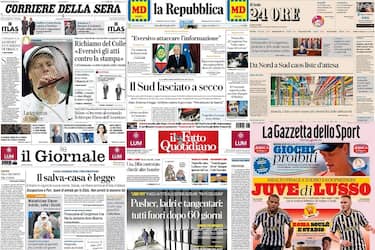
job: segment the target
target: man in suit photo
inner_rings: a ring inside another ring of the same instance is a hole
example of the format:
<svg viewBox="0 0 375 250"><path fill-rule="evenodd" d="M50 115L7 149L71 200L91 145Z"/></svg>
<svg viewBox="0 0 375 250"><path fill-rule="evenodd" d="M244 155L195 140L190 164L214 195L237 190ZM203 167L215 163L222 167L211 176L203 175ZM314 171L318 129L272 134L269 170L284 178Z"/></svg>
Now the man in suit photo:
<svg viewBox="0 0 375 250"><path fill-rule="evenodd" d="M30 35L34 35L35 29L35 23L30 16L29 23L29 29Z"/></svg>
<svg viewBox="0 0 375 250"><path fill-rule="evenodd" d="M62 143L62 137L60 133L60 126L58 125L52 125L52 130L51 128L53 135L52 133L51 139L52 143Z"/></svg>
<svg viewBox="0 0 375 250"><path fill-rule="evenodd" d="M181 53L181 49L179 45L175 45L173 48L174 55L169 56L167 66L167 73L183 73L187 72L187 62L186 57L182 54Z"/></svg>
<svg viewBox="0 0 375 250"><path fill-rule="evenodd" d="M27 29L28 31L29 24L26 18L26 16L24 16L22 22L22 35L26 35L27 33Z"/></svg>

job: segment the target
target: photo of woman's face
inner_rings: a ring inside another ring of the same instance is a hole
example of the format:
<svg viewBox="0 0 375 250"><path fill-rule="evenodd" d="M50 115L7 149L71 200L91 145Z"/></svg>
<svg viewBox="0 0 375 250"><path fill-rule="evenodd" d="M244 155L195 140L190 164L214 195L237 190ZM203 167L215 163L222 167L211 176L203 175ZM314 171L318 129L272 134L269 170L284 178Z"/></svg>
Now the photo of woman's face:
<svg viewBox="0 0 375 250"><path fill-rule="evenodd" d="M98 132L102 134L103 132L104 134L105 129L103 125L99 125L98 128Z"/></svg>

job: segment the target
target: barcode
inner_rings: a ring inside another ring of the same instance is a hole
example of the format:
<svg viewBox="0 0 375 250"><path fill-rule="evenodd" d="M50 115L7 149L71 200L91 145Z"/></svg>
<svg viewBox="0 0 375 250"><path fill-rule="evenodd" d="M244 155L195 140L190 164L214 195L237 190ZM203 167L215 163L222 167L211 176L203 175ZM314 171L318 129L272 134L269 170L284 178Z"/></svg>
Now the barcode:
<svg viewBox="0 0 375 250"><path fill-rule="evenodd" d="M236 128L250 128L250 123L236 123Z"/></svg>
<svg viewBox="0 0 375 250"><path fill-rule="evenodd" d="M2 161L2 165L16 165L17 163L13 161Z"/></svg>

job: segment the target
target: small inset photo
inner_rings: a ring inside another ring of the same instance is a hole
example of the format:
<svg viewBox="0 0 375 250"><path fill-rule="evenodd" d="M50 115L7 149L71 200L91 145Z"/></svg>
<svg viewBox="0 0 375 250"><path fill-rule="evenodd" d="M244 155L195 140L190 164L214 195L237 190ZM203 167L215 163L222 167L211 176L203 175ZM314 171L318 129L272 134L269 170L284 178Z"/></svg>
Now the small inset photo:
<svg viewBox="0 0 375 250"><path fill-rule="evenodd" d="M22 29L21 27L22 35L34 35L35 33L36 26L35 22L32 17L29 17L23 16L23 19L21 21Z"/></svg>
<svg viewBox="0 0 375 250"><path fill-rule="evenodd" d="M185 172L183 168L181 168L177 170L176 176L176 180L179 181L186 181L186 179Z"/></svg>
<svg viewBox="0 0 375 250"><path fill-rule="evenodd" d="M227 101L227 116L230 117L247 117L248 115L248 101L244 100L238 100L234 101Z"/></svg>
<svg viewBox="0 0 375 250"><path fill-rule="evenodd" d="M180 20L179 23L179 27L181 28L190 29L194 29L198 28L198 25L196 24L194 24L194 20Z"/></svg>
<svg viewBox="0 0 375 250"><path fill-rule="evenodd" d="M183 43L185 44L165 43L160 43L158 44L152 44L153 56L153 73L200 73L200 59L201 55L200 48L200 44L191 44Z"/></svg>
<svg viewBox="0 0 375 250"><path fill-rule="evenodd" d="M75 132L64 132L64 142L67 143L81 143L81 141L80 134Z"/></svg>
<svg viewBox="0 0 375 250"><path fill-rule="evenodd" d="M199 121L200 119L200 109L198 108L180 108L178 109L179 119L181 121Z"/></svg>
<svg viewBox="0 0 375 250"><path fill-rule="evenodd" d="M108 143L107 130L107 128L105 124L98 124L97 127L95 135L95 143Z"/></svg>
<svg viewBox="0 0 375 250"><path fill-rule="evenodd" d="M62 125L60 124L51 124L50 127L50 142L53 143L62 143L63 141L62 132L63 134Z"/></svg>
<svg viewBox="0 0 375 250"><path fill-rule="evenodd" d="M320 15L317 15L313 17L312 20L312 24L316 27L322 27L324 24L324 17Z"/></svg>
<svg viewBox="0 0 375 250"><path fill-rule="evenodd" d="M227 55L227 62L228 68L247 68L248 66L248 52L228 52Z"/></svg>
<svg viewBox="0 0 375 250"><path fill-rule="evenodd" d="M65 35L77 35L76 26L76 21L74 20L64 20L64 25Z"/></svg>
<svg viewBox="0 0 375 250"><path fill-rule="evenodd" d="M165 181L176 181L176 175L175 171L174 167L175 168L173 164L168 164L165 170Z"/></svg>
<svg viewBox="0 0 375 250"><path fill-rule="evenodd" d="M192 176L192 182L195 183L208 183L208 174L206 173L193 173Z"/></svg>
<svg viewBox="0 0 375 250"><path fill-rule="evenodd" d="M189 174L187 168L188 163L186 159L171 159L163 161L164 176L164 180L167 182L174 182L173 185L179 182L183 183L187 181L187 175Z"/></svg>
<svg viewBox="0 0 375 250"><path fill-rule="evenodd" d="M227 181L227 173L211 173L210 176L210 182L213 183L226 183Z"/></svg>
<svg viewBox="0 0 375 250"><path fill-rule="evenodd" d="M28 211L28 218L29 230L28 235L29 239L60 239L60 222L61 224L60 212L52 211Z"/></svg>
<svg viewBox="0 0 375 250"><path fill-rule="evenodd" d="M357 12L364 13L374 13L374 2L357 2Z"/></svg>
<svg viewBox="0 0 375 250"><path fill-rule="evenodd" d="M88 132L82 132L84 133L80 133L81 142L84 143L94 143L94 133Z"/></svg>
<svg viewBox="0 0 375 250"><path fill-rule="evenodd" d="M31 130L31 125L27 124L1 124L1 134L30 134Z"/></svg>
<svg viewBox="0 0 375 250"><path fill-rule="evenodd" d="M310 37L308 38L293 38L293 56L321 56L322 54L322 39L317 37Z"/></svg>
<svg viewBox="0 0 375 250"><path fill-rule="evenodd" d="M127 122L127 129L137 129L138 128L137 123L138 122Z"/></svg>

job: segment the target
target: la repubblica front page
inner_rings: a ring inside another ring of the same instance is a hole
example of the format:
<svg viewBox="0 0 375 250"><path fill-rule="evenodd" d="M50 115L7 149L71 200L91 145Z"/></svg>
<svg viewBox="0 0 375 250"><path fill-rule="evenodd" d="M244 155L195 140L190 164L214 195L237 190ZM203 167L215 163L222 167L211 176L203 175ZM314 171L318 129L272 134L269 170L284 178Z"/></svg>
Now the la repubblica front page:
<svg viewBox="0 0 375 250"><path fill-rule="evenodd" d="M224 0L172 1L162 0L100 1L90 0L85 3L36 1L26 2L1 0L1 185L0 250L53 249L118 249L124 250L163 249L168 250L203 249L267 249L271 247L290 249L324 249L329 242L330 249L374 249L375 218L371 210L374 200L371 160L374 156L374 3L370 1L272 1ZM273 224L262 219L261 215L273 215L275 198L283 219ZM340 218L350 197L350 211L361 217L341 224Z"/></svg>

